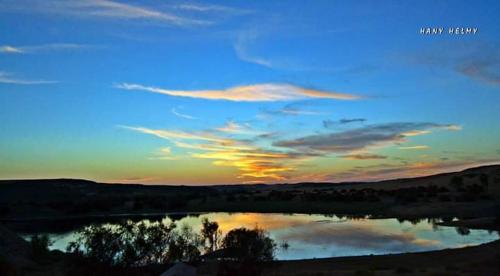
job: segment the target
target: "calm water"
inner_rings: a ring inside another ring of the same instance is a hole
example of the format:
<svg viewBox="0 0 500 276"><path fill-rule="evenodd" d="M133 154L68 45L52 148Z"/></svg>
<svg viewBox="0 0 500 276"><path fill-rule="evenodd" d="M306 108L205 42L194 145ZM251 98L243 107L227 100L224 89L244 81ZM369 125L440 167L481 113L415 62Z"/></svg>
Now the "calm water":
<svg viewBox="0 0 500 276"><path fill-rule="evenodd" d="M205 217L212 221L217 221L224 233L232 229L240 227L252 228L256 226L265 229L278 244L285 241L290 245L286 250L279 247L276 255L277 259L283 260L378 254L397 253L423 251L460 247L479 244L499 239L498 233L481 230L471 230L465 235L453 227L446 227L436 226L427 219L416 223L400 222L396 219L348 219L335 216L296 214L231 213L207 213L189 215L165 216L159 219L170 221L175 220L179 226L183 224L189 225L197 232L200 228L200 220ZM40 231L48 234L54 242L50 249L65 250L67 244L75 238L75 231L91 222L86 222L71 230L63 230L57 229ZM97 223L106 223L101 220Z"/></svg>

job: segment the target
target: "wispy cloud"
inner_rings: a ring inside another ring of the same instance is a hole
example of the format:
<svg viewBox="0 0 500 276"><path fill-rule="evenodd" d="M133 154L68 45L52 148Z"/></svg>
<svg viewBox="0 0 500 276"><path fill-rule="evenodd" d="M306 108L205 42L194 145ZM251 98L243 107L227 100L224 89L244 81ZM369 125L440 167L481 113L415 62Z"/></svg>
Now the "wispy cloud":
<svg viewBox="0 0 500 276"><path fill-rule="evenodd" d="M367 166L358 166L348 170L330 175L330 181L369 181L411 177L415 177L439 173L445 172L462 170L473 166L477 166L494 164L498 164L499 159L478 159L470 158L466 160L453 160L447 161L442 159L423 162L410 162L403 164L390 164L384 163Z"/></svg>
<svg viewBox="0 0 500 276"><path fill-rule="evenodd" d="M182 4L174 6L176 8L182 10L198 12L215 12L227 14L238 15L244 14L253 13L253 11L245 9L242 9L231 7L219 5L207 5L199 3L191 3L187 4Z"/></svg>
<svg viewBox="0 0 500 276"><path fill-rule="evenodd" d="M239 124L233 121L229 121L223 126L215 129L217 130L217 131L229 133L240 134L248 133L252 133L254 132L250 127L248 124Z"/></svg>
<svg viewBox="0 0 500 276"><path fill-rule="evenodd" d="M367 67L359 68L345 68L331 67L325 64L322 65L311 58L315 52L312 48L308 51L302 51L299 53L283 55L270 54L261 48L269 43L269 38L281 38L288 37L301 38L307 45L308 36L324 35L328 33L342 32L346 30L325 30L309 29L302 24L300 26L294 25L289 25L290 21L284 22L278 17L272 17L254 24L250 27L248 27L238 33L233 43L233 47L236 57L242 61L258 65L272 69L277 69L291 71L301 71L299 72L309 71L350 74L358 73L362 70L366 71Z"/></svg>
<svg viewBox="0 0 500 276"><path fill-rule="evenodd" d="M405 142L407 137L405 133L418 130L439 129L458 129L453 125L446 125L434 123L424 123L403 122L399 123L390 123L365 126L360 128L325 134L318 134L290 140L277 141L272 144L278 147L290 148L302 151L332 153L340 153L364 150L371 147Z"/></svg>
<svg viewBox="0 0 500 276"><path fill-rule="evenodd" d="M343 125L353 123L361 123L366 122L366 119L362 118L353 118L349 119L345 118L344 119L340 119L339 121L328 120L324 120L323 122L323 126L326 128L330 128L334 127L338 125Z"/></svg>
<svg viewBox="0 0 500 276"><path fill-rule="evenodd" d="M318 115L322 114L321 112L306 110L295 108L283 108L285 109L281 109L280 112L287 115Z"/></svg>
<svg viewBox="0 0 500 276"><path fill-rule="evenodd" d="M466 76L495 85L500 85L500 57L496 57L496 59L480 60L471 60L463 63L457 66L456 70Z"/></svg>
<svg viewBox="0 0 500 276"><path fill-rule="evenodd" d="M197 119L196 117L190 115L184 114L176 110L176 108L172 108L171 111L171 113L181 118L192 120Z"/></svg>
<svg viewBox="0 0 500 276"><path fill-rule="evenodd" d="M189 153L190 158L214 160L212 165L219 166L227 166L236 168L240 171L239 178L246 182L246 180L256 181L281 181L286 179L286 173L294 171L298 163L313 156L308 154L289 153L264 149L250 144L246 142L219 136L206 132L199 132L193 133L168 130L152 129L141 127L136 127L120 126L123 128L151 135L168 140L176 147L194 151ZM170 147L163 149L162 154L153 158L173 160L177 157L172 154ZM240 127L228 126L222 133L228 129L230 133L236 128L238 132Z"/></svg>
<svg viewBox="0 0 500 276"><path fill-rule="evenodd" d="M251 45L257 37L257 33L255 32L248 31L240 34L234 44L234 49L237 56L240 60L247 62L256 64L270 68L276 67L270 60L258 56L251 53L249 49L249 45Z"/></svg>
<svg viewBox="0 0 500 276"><path fill-rule="evenodd" d="M29 85L47 84L51 84L58 83L58 81L46 80L35 80L23 79L15 77L12 73L4 72L0 71L0 83L8 84Z"/></svg>
<svg viewBox="0 0 500 276"><path fill-rule="evenodd" d="M409 146L399 147L399 149L406 150L426 150L430 148L429 146L425 145L417 145L415 146Z"/></svg>
<svg viewBox="0 0 500 276"><path fill-rule="evenodd" d="M157 129L152 129L140 127L124 126L119 126L119 127L136 131L156 136L163 139L172 140L180 139L183 140L195 140L210 141L214 142L227 143L231 140L218 137L210 133L204 132L195 133L191 133L180 131L167 130Z"/></svg>
<svg viewBox="0 0 500 276"><path fill-rule="evenodd" d="M162 147L157 154L149 158L151 160L177 160L180 159L176 156L174 156L172 152L170 147Z"/></svg>
<svg viewBox="0 0 500 276"><path fill-rule="evenodd" d="M122 83L114 86L117 88L128 90L137 90L163 94L172 96L185 97L213 100L222 100L248 102L258 102L283 101L298 100L312 98L317 98L343 100L354 100L362 98L356 95L351 94L317 90L295 86L288 84L259 84L234 87L222 90L171 90L135 84Z"/></svg>
<svg viewBox="0 0 500 276"><path fill-rule="evenodd" d="M500 85L500 48L495 43L473 42L465 42L461 44L454 43L452 48L445 44L441 44L428 51L424 51L410 56L411 61L436 68L444 68L455 72L469 78L493 85Z"/></svg>
<svg viewBox="0 0 500 276"><path fill-rule="evenodd" d="M67 43L56 43L52 44L33 45L29 46L18 46L6 45L0 46L0 53L7 54L25 54L41 52L49 51L70 50L78 50L88 48L93 46L89 45L81 44Z"/></svg>
<svg viewBox="0 0 500 276"><path fill-rule="evenodd" d="M290 103L279 109L268 109L262 108L256 117L260 119L267 119L268 117L275 116L313 116L326 114L324 112L316 111L317 110L306 109L300 106L299 106L295 103Z"/></svg>
<svg viewBox="0 0 500 276"><path fill-rule="evenodd" d="M158 179L155 177L149 177L133 176L135 177L118 178L110 180L109 182L114 183L118 183L123 184L121 183L132 184L136 184L149 183Z"/></svg>
<svg viewBox="0 0 500 276"><path fill-rule="evenodd" d="M376 154L364 153L362 154L353 154L343 155L339 157L350 160L372 160L381 159L385 159L388 157L386 156Z"/></svg>
<svg viewBox="0 0 500 276"><path fill-rule="evenodd" d="M407 137L410 136L416 136L423 135L431 133L431 131L429 130L409 130L411 131L404 132L403 135ZM459 130L457 129L453 129L457 127L453 126L448 126L445 128L452 130Z"/></svg>
<svg viewBox="0 0 500 276"><path fill-rule="evenodd" d="M6 0L0 4L0 8L25 12L37 12L81 17L102 18L114 19L137 20L148 22L155 22L168 25L185 26L207 25L212 23L209 21L187 18L167 11L144 6L136 5L114 1L106 0L83 0L77 1L55 0L47 0L43 1L29 0L24 1Z"/></svg>
<svg viewBox="0 0 500 276"><path fill-rule="evenodd" d="M22 49L18 48L19 47L14 47L6 45L2 46L0 46L0 53L13 54L18 54L23 53Z"/></svg>

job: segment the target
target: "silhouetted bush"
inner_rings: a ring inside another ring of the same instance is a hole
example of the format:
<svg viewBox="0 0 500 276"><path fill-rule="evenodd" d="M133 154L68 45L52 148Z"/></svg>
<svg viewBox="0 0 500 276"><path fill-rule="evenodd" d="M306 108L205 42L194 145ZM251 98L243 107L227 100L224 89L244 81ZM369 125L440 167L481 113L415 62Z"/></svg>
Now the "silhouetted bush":
<svg viewBox="0 0 500 276"><path fill-rule="evenodd" d="M76 240L69 244L67 250L88 260L111 267L139 267L166 264L178 261L192 262L199 259L201 253L210 253L222 248L222 259L229 259L245 265L257 262L274 260L275 243L262 229L252 229L240 228L232 230L220 241L222 235L217 222L212 222L207 219L202 219L202 225L201 234L195 233L187 226L177 227L175 223L141 221L137 223L130 221L118 224L108 224L88 226L78 232ZM48 240L44 238L33 238L38 248L47 248Z"/></svg>
<svg viewBox="0 0 500 276"><path fill-rule="evenodd" d="M222 247L233 257L242 262L249 262L270 261L274 259L274 253L276 246L275 242L261 229L254 229L238 228L230 231L224 238L222 242Z"/></svg>
<svg viewBox="0 0 500 276"><path fill-rule="evenodd" d="M45 235L35 235L31 237L30 243L33 255L35 259L39 259L44 258L48 255L49 251L49 246L53 244L52 243L49 238L48 235L44 234Z"/></svg>
<svg viewBox="0 0 500 276"><path fill-rule="evenodd" d="M456 232L461 235L466 236L464 235L468 235L470 234L470 230L468 228L464 227L456 227Z"/></svg>
<svg viewBox="0 0 500 276"><path fill-rule="evenodd" d="M76 241L72 242L68 245L68 251L97 261L107 265L130 266L139 266L167 262L172 256L169 255L169 248L173 243L177 246L176 242L177 236L174 230L176 228L175 224L167 224L162 222L150 223L141 222L136 224L131 221L115 225L110 224L86 227L78 232ZM185 254L177 254L173 259L179 259Z"/></svg>

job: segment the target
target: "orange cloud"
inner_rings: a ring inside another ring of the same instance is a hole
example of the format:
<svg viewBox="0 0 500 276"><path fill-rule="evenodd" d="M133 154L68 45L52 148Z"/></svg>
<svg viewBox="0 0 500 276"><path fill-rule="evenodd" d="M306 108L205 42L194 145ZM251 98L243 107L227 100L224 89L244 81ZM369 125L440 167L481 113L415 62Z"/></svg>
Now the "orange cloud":
<svg viewBox="0 0 500 276"><path fill-rule="evenodd" d="M429 130L413 130L406 132L402 133L403 136L415 136L427 134L431 133L431 131Z"/></svg>
<svg viewBox="0 0 500 276"><path fill-rule="evenodd" d="M239 86L221 90L172 90L133 84L123 83L115 86L116 88L128 90L137 90L163 94L172 96L196 98L212 100L242 101L243 102L274 101L297 100L311 98L319 98L343 100L354 100L362 98L357 95L310 89L300 87L288 84L272 84L274 83Z"/></svg>
<svg viewBox="0 0 500 276"><path fill-rule="evenodd" d="M253 181L257 180L262 182L267 181L280 181L286 179L285 173L295 170L299 162L305 160L309 156L296 154L266 150L244 142L232 139L221 137L208 132L204 132L192 133L168 130L152 129L141 127L134 127L122 126L123 128L151 135L171 141L176 147L194 150L195 152L190 152L190 157L201 159L212 159L215 166L225 166L237 168L240 172L237 178ZM172 160L177 159L172 153L170 147L166 147L161 150L161 157L152 157L152 159Z"/></svg>

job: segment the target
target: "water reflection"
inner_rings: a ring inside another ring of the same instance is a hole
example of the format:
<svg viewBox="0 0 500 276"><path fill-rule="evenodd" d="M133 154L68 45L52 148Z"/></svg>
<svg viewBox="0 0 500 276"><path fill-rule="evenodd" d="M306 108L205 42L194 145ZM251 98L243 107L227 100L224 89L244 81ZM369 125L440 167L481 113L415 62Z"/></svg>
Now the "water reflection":
<svg viewBox="0 0 500 276"><path fill-rule="evenodd" d="M198 232L201 227L201 220L205 217L212 221L218 221L221 230L225 233L234 228L243 227L251 228L258 227L267 230L272 238L279 244L286 243L285 247L280 246L277 253L277 259L297 259L394 253L424 251L460 247L488 242L498 239L498 234L482 230L472 230L461 228L435 226L441 220L429 219L410 220L392 219L370 219L366 216L351 218L343 216L328 215L241 213L207 213L205 214L182 214L157 216L145 219L152 221L163 220L167 222L176 221L179 226L188 225ZM51 246L55 249L64 250L69 241L75 239L74 231L91 223L87 222L79 225L74 230L63 233L54 231L43 231L39 229L49 230L46 228L38 228L37 233L48 233L56 242ZM107 221L99 220L92 223L108 223L116 222L116 218ZM134 220L144 220L143 216ZM58 222L52 222L53 227Z"/></svg>

